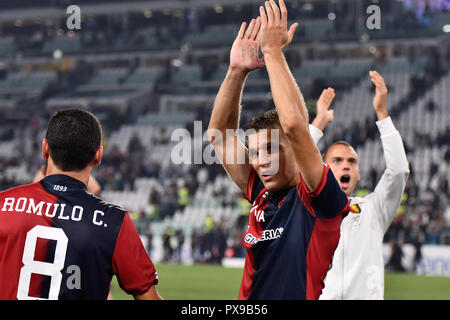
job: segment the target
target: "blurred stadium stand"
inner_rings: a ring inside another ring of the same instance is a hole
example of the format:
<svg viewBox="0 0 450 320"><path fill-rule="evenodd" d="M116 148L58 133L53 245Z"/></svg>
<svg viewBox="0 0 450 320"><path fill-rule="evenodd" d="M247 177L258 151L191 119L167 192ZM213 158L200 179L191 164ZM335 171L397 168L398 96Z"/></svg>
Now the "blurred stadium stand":
<svg viewBox="0 0 450 320"><path fill-rule="evenodd" d="M218 262L222 256L240 256L242 252L240 242L248 208L239 191L228 178L220 165L193 164L175 165L170 158L174 143L170 135L178 128L186 128L194 136L194 120L200 121L206 131L215 96L227 70L228 53L241 22L257 15L255 1L220 0L148 1L78 0L82 15L81 30L67 30L66 23L68 2L62 0L22 1L1 1L0 8L0 162L0 185L2 189L30 182L41 164L40 145L49 116L57 107L82 106L95 113L103 124L105 153L102 165L93 172L103 188L101 197L122 206L131 212L137 227L150 248L157 245L165 250L182 243L175 230L182 230L187 239L183 244L190 255L185 259L196 262ZM423 10L406 1L376 1L382 11L381 30L370 30L365 27L366 9L373 1L288 1L289 19L301 23L293 43L285 51L294 75L299 82L313 119L316 100L323 89L329 86L336 88L335 120L327 129L319 146L322 150L333 141L345 139L357 148L361 165L360 194L372 189L383 170L382 150L375 124L372 102L374 90L368 78L368 70L378 70L385 78L389 88L388 109L404 140L412 170L401 208L384 240L401 238L407 243L412 243L420 232L425 232L427 244L450 244L450 92L450 1L429 1L430 5ZM248 77L243 99L242 125L254 114L273 107L266 70L259 70ZM192 150L201 152L208 144L198 140ZM166 253L160 253L161 259L171 259Z"/></svg>

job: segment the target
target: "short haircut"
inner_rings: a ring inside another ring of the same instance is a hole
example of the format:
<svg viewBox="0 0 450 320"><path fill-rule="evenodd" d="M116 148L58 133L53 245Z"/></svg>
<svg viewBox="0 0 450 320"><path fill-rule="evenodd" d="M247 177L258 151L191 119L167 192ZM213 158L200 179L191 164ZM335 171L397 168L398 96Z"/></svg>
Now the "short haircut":
<svg viewBox="0 0 450 320"><path fill-rule="evenodd" d="M45 137L48 142L50 155L55 165L63 171L82 171L94 158L96 153L102 142L102 128L97 118L91 112L77 108L61 110L53 114L49 121Z"/></svg>
<svg viewBox="0 0 450 320"><path fill-rule="evenodd" d="M323 161L326 161L326 158L328 153L331 148L337 145L343 145L348 147L350 148L354 148L349 143L343 140L341 140L336 142L335 142L327 148L324 154L323 155Z"/></svg>
<svg viewBox="0 0 450 320"><path fill-rule="evenodd" d="M252 129L257 131L261 129L266 129L270 128L279 127L281 128L281 126L277 112L275 109L273 109L259 114L253 117L244 127L244 131L248 132L247 131Z"/></svg>

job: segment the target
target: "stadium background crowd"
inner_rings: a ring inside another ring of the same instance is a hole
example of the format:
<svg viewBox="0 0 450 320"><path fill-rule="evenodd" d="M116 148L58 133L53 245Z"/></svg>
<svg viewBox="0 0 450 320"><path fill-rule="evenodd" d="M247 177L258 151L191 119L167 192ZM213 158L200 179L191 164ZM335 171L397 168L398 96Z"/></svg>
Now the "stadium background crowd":
<svg viewBox="0 0 450 320"><path fill-rule="evenodd" d="M194 119L200 121L206 131L214 98L226 71L229 49L241 22L256 15L254 2L223 0L214 3L201 1L128 1L126 6L118 1L77 1L82 13L81 30L68 30L66 25L68 1L56 0L40 1L39 9L33 8L33 1L2 1L0 17L0 131L0 188L4 190L31 181L42 164L40 152L41 142L48 119L56 108L77 105L88 108L98 116L103 126L105 154L101 166L92 172L102 187L102 197L129 210L150 251L159 242L163 250L161 261L182 262L182 246L190 246L190 261L198 263L219 263L224 256L242 256L241 236L246 224L249 206L226 176L220 164L190 164L176 165L171 161L172 133L176 128L186 128L195 139ZM315 113L315 101L324 87L331 86L336 89L335 120L326 130L324 139L319 146L321 150L332 141L344 139L357 148L360 157L362 178L356 195L362 195L373 189L384 168L378 165L382 161L375 123L369 107L374 90L367 78L368 70L376 69L386 78L389 90L388 108L404 140L411 170L401 207L385 237L385 242L396 241L403 243L450 244L450 119L449 114L450 92L450 1L288 1L290 20L300 21L300 27L292 44L285 53L306 97L311 120ZM272 106L267 75L264 69L249 76L243 100L242 125L254 114ZM366 8L373 4L381 7L381 29L370 30L365 27ZM99 11L95 4L107 4L108 12ZM200 141L202 151L208 142Z"/></svg>

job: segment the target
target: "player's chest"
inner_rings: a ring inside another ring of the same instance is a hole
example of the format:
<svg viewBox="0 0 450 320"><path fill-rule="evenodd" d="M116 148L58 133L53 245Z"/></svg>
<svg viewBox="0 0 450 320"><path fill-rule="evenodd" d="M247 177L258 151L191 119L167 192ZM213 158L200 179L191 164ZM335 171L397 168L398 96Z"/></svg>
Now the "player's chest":
<svg viewBox="0 0 450 320"><path fill-rule="evenodd" d="M294 195L294 191L279 195L272 195L268 192L265 192L254 201L250 210L250 214L258 226L260 230L277 227L285 227L287 223L292 220L292 216L297 212L301 211Z"/></svg>
<svg viewBox="0 0 450 320"><path fill-rule="evenodd" d="M251 212L253 216L249 219L254 223L250 223L249 227L251 235L247 236L252 240L252 247L258 250L283 250L297 250L301 245L302 241L308 233L308 224L312 230L313 223L308 221L303 208L288 194L287 196L267 202L259 206L255 206Z"/></svg>
<svg viewBox="0 0 450 320"><path fill-rule="evenodd" d="M370 218L370 205L363 200L355 201L350 200L350 210L346 217L343 220L341 224L341 234L344 233L347 235L347 238L355 237L359 236L363 237L372 228Z"/></svg>

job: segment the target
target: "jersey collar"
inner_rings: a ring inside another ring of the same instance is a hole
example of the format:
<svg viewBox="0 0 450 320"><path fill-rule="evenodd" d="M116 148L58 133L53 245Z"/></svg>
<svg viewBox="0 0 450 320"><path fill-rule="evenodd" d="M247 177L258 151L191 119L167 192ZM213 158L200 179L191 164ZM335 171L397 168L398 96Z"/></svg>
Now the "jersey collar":
<svg viewBox="0 0 450 320"><path fill-rule="evenodd" d="M79 180L78 180L67 175L61 174L55 174L43 178L40 182L43 187L47 190L53 193L62 193L79 190L88 190L85 184Z"/></svg>

